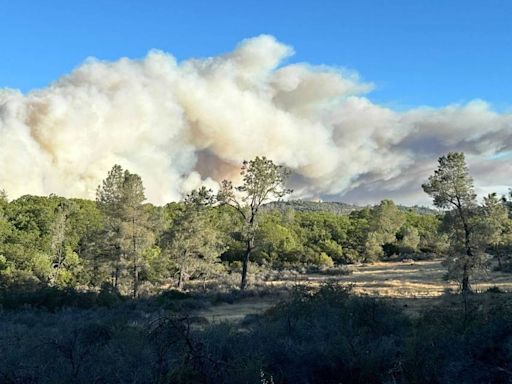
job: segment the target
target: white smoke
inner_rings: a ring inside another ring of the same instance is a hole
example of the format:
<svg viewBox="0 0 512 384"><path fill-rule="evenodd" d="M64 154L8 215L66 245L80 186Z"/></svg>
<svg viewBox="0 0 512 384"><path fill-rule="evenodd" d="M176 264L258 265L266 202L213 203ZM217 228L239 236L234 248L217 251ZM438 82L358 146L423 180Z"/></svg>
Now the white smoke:
<svg viewBox="0 0 512 384"><path fill-rule="evenodd" d="M242 160L264 155L293 169L292 182L296 197L309 198L327 197L363 202L389 197L408 203L425 201L419 184L432 172L438 155L459 149L468 153L480 191L486 191L491 187L503 192L510 183L493 164L510 168L505 155L512 150L512 115L495 113L483 100L437 109L420 108L401 113L375 104L363 96L373 87L358 78L357 74L328 67L303 64L282 65L283 60L293 54L293 50L270 36L263 35L240 43L233 52L218 57L191 60L179 63L170 55L154 50L141 60L120 59L114 63L91 59L47 88L23 94L13 90L0 90L0 184L12 198L25 194L54 194L93 198L96 187L115 163L143 176L149 201L159 204L178 199L186 192L202 184L213 186L223 178L237 177ZM500 161L491 160L499 154Z"/></svg>

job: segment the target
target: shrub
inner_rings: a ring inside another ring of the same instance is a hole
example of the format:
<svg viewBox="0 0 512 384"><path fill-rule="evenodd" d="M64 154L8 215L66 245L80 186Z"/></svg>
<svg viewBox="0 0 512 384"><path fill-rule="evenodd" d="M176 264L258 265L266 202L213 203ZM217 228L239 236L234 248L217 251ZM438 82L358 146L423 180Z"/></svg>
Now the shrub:
<svg viewBox="0 0 512 384"><path fill-rule="evenodd" d="M502 289L497 286L491 286L493 287L489 287L486 291L488 293L501 294L506 292L502 290Z"/></svg>
<svg viewBox="0 0 512 384"><path fill-rule="evenodd" d="M322 252L321 253L314 255L316 256L312 259L312 263L318 266L333 267L334 267L334 263L331 257L329 257L326 253Z"/></svg>

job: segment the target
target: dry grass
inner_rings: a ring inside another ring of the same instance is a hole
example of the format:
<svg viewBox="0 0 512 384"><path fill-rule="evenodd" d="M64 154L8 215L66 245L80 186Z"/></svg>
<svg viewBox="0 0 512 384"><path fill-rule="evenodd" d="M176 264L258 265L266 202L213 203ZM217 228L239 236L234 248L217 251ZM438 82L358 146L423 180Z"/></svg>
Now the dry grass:
<svg viewBox="0 0 512 384"><path fill-rule="evenodd" d="M458 287L457 283L445 281L444 277L446 270L439 259L430 261L400 262L381 262L351 267L352 273L348 275L332 276L317 274L296 275L293 279L277 279L258 283L258 287L278 291L282 291L295 285L301 285L318 286L329 281L333 281L352 286L355 293L394 300L399 305L405 307L407 311L413 314L422 308L428 307L439 301L439 297L447 291L456 291ZM231 304L222 303L200 311L200 315L205 317L210 321L239 321L249 314L261 313L272 306L278 303L282 296L278 295L274 295L267 297L251 297L242 299ZM487 275L474 280L472 284L475 291L480 292L484 291L490 287L496 286L505 291L512 292L512 275L498 272L489 272Z"/></svg>
<svg viewBox="0 0 512 384"><path fill-rule="evenodd" d="M352 274L339 276L311 275L298 275L293 281L277 280L266 283L271 286L278 286L294 284L319 285L329 280L352 285L354 292L374 296L396 298L437 297L449 290L457 290L458 286L456 283L447 281L444 278L446 271L440 260L428 260L430 261L400 262L381 262L351 267ZM512 275L499 272L489 272L487 275L474 280L473 285L474 290L479 292L495 286L507 291L512 291Z"/></svg>

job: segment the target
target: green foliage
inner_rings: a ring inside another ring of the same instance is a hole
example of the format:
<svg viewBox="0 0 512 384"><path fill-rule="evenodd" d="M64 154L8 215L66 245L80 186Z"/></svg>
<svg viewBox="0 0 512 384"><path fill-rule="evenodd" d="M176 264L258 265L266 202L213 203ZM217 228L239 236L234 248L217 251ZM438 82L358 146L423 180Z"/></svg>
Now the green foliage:
<svg viewBox="0 0 512 384"><path fill-rule="evenodd" d="M415 212L409 211L405 213L405 222L398 236L400 241L403 237L405 228L413 228L417 230L420 240L417 248L421 252L439 255L443 255L446 253L448 241L446 234L442 233L441 229L442 215L438 214L419 214Z"/></svg>
<svg viewBox="0 0 512 384"><path fill-rule="evenodd" d="M456 153L441 157L439 168L424 186L437 206L448 210L440 212L418 207L405 208L385 199L373 207L360 208L331 202L269 202L291 192L283 185L289 174L288 170L263 157L243 163L241 171L243 183L236 187L226 180L217 196L204 188L192 192L185 200L158 207L145 203L144 188L141 178L116 164L98 188L96 201L57 197L26 196L10 201L0 192L0 289L25 289L29 291L46 286L97 291L107 283L123 294L144 295L157 292L170 284L182 285L187 280L202 280L204 285L221 274L240 271L246 277L249 260L261 264L261 268L305 270L309 268L382 260L392 257L408 258L445 257L449 270L448 277L469 282L469 278L489 265L486 253L495 257L501 271L512 270L512 222L508 203L493 194L486 197L482 206L476 204L471 180L462 155Z"/></svg>
<svg viewBox="0 0 512 384"><path fill-rule="evenodd" d="M0 222L0 251L6 262L0 276L3 285L61 284L65 280L70 281L69 275L83 273L75 267L81 262L72 254L78 247L78 239L81 235L77 221L69 218L80 208L72 201L54 196L45 197L25 196L11 202L5 206L3 218Z"/></svg>
<svg viewBox="0 0 512 384"><path fill-rule="evenodd" d="M476 194L474 193L473 182L465 162L465 157L463 153L459 152L451 152L439 158L439 167L434 171L434 175L430 176L427 182L422 185L425 192L433 197L433 201L435 206L443 209L456 207L465 210L473 208L476 203Z"/></svg>
<svg viewBox="0 0 512 384"><path fill-rule="evenodd" d="M204 188L192 192L187 198L181 212L175 216L172 225L164 234L162 238L162 245L166 253L170 258L170 267L175 269L178 275L177 284L178 289L182 289L186 278L202 276L205 281L221 269L220 256L224 248L222 241L222 234L216 226L211 206L214 198L212 193Z"/></svg>
<svg viewBox="0 0 512 384"><path fill-rule="evenodd" d="M257 240L260 245L255 254L254 259L259 262L264 261L276 264L283 263L295 263L300 261L300 254L303 250L303 246L298 235L290 226L286 226L281 217L277 212L270 212L262 215L258 226L257 235Z"/></svg>
<svg viewBox="0 0 512 384"><path fill-rule="evenodd" d="M52 312L66 308L92 308L96 306L104 305L103 301L102 293L90 292L80 292L71 288L43 287L43 288L32 290L20 289L22 290L11 289L8 291L0 291L0 306L5 309L10 310L24 308L43 309Z"/></svg>
<svg viewBox="0 0 512 384"><path fill-rule="evenodd" d="M315 265L327 267L333 267L334 263L331 257L326 254L327 253L321 252L323 253L317 254L315 255L312 261Z"/></svg>
<svg viewBox="0 0 512 384"><path fill-rule="evenodd" d="M481 232L477 229L481 223L481 215L476 203L476 195L474 191L473 182L465 162L465 158L463 153L452 152L439 158L439 164L433 175L429 177L428 181L422 185L424 191L432 197L435 206L444 209L452 209L444 217L445 227L449 233L451 243L450 256L447 261L449 268L448 276L456 278L460 282L462 292L470 291L470 277L485 266L485 257L483 253Z"/></svg>
<svg viewBox="0 0 512 384"><path fill-rule="evenodd" d="M421 239L419 234L419 230L417 228L410 226L404 226L400 229L399 238L399 248L401 253L411 254L417 252L420 244Z"/></svg>
<svg viewBox="0 0 512 384"><path fill-rule="evenodd" d="M362 208L355 205L331 201L320 202L301 200L291 200L289 201L278 201L265 204L264 209L274 210L278 210L282 213L287 211L304 212L325 212L340 215L348 215L352 212Z"/></svg>
<svg viewBox="0 0 512 384"><path fill-rule="evenodd" d="M505 201L497 197L496 192L484 198L484 203L482 207L482 219L478 229L482 237L481 241L485 244L487 251L493 254L497 259L499 269L503 269L503 263L509 262L510 247L512 244L512 220L509 216L508 208Z"/></svg>
<svg viewBox="0 0 512 384"><path fill-rule="evenodd" d="M276 164L271 160L264 157L256 157L254 160L244 161L241 168L242 184L235 188L230 180L224 180L221 184L221 188L217 195L217 200L220 204L232 207L242 219L243 225L240 231L245 247L244 255L242 261L243 265L240 288L245 289L247 285L247 274L251 253L256 249L256 234L260 208L268 201L281 198L290 193L292 190L286 189L284 185L290 173L288 169L282 166Z"/></svg>
<svg viewBox="0 0 512 384"><path fill-rule="evenodd" d="M154 242L155 235L151 229L150 214L148 207L143 204L145 200L144 189L141 177L126 170L123 171L121 166L115 165L101 185L97 190L97 205L107 218L108 225L106 229L106 247L110 249L112 270L114 278L114 285L117 289L121 280L126 274L131 281L132 295L137 298L139 291L141 269L145 268L143 254Z"/></svg>
<svg viewBox="0 0 512 384"><path fill-rule="evenodd" d="M390 200L384 200L379 204L372 208L368 212L368 228L367 230L364 257L365 261L375 261L384 256L384 255L391 256L398 248L394 245L397 240L397 235L405 219L404 215L400 209ZM385 245L388 252L384 252Z"/></svg>

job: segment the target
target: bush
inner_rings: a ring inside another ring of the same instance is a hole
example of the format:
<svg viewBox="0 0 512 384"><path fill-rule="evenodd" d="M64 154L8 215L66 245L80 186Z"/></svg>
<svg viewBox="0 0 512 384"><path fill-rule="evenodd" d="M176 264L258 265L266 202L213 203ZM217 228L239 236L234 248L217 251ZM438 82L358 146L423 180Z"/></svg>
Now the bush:
<svg viewBox="0 0 512 384"><path fill-rule="evenodd" d="M87 308L91 308L97 304L97 293L93 292L80 292L73 289L62 289L54 287L45 287L33 291L19 290L3 290L0 296L0 303L3 308L8 309L15 309L23 307L38 308L54 311L66 307Z"/></svg>
<svg viewBox="0 0 512 384"><path fill-rule="evenodd" d="M502 264L501 269L500 267L496 267L496 270L507 273L512 273L512 261L507 261Z"/></svg>
<svg viewBox="0 0 512 384"><path fill-rule="evenodd" d="M323 253L316 254L312 261L313 264L318 266L322 266L329 267L329 268L334 267L334 263L331 257L329 257L326 253L322 252Z"/></svg>
<svg viewBox="0 0 512 384"><path fill-rule="evenodd" d="M493 287L489 287L486 291L488 293L501 294L506 292L502 290L502 289L496 286L491 286Z"/></svg>
<svg viewBox="0 0 512 384"><path fill-rule="evenodd" d="M117 304L121 302L123 298L119 291L109 283L103 283L97 298L97 304L101 306L112 307Z"/></svg>

